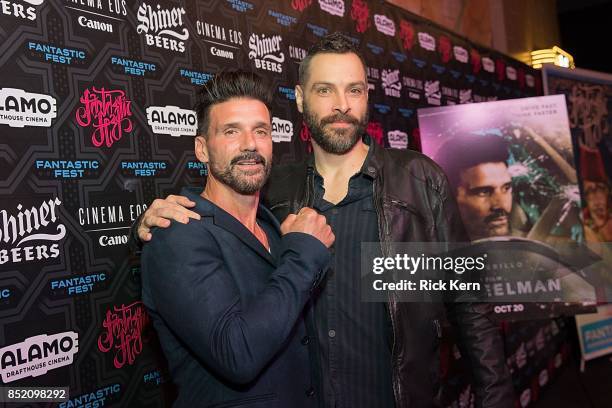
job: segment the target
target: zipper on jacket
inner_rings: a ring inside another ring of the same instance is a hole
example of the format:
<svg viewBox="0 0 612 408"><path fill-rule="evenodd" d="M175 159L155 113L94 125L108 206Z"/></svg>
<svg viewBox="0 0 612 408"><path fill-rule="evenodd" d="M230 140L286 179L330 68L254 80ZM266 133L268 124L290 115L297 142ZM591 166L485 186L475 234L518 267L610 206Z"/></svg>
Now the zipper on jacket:
<svg viewBox="0 0 612 408"><path fill-rule="evenodd" d="M302 203L302 207L306 206L308 207L312 207L314 203L314 170L310 165L307 170L306 188L304 202Z"/></svg>
<svg viewBox="0 0 612 408"><path fill-rule="evenodd" d="M388 294L388 311L392 329L392 339L391 358L392 376L393 388L396 405L399 407L401 402L400 397L400 391L401 384L399 380L399 376L395 376L395 364L394 364L396 340L396 328L391 309L391 305L395 301L391 298L391 294ZM383 256L388 256L388 251L386 251L384 246L385 244L383 228L386 228L386 221L383 210L380 205L380 201L377 192L378 179L376 177L373 182L373 195L374 207L377 215L378 223L378 232L381 250Z"/></svg>

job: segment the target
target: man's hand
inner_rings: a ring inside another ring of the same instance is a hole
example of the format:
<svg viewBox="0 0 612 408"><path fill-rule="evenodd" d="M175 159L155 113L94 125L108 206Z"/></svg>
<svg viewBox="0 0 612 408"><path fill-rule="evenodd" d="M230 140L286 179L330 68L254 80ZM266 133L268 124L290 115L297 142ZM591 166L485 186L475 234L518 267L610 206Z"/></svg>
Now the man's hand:
<svg viewBox="0 0 612 408"><path fill-rule="evenodd" d="M328 249L333 244L335 237L330 227L327 223L325 217L319 214L311 208L305 207L300 210L298 214L290 214L281 225L281 231L283 235L292 232L299 232L311 235L323 243Z"/></svg>
<svg viewBox="0 0 612 408"><path fill-rule="evenodd" d="M194 202L183 196L170 195L164 199L155 199L145 212L142 217L137 230L140 240L144 242L151 240L152 236L150 229L153 227L166 228L170 226L172 220L185 224L189 223L189 218L200 220L200 215L192 211L187 209L196 206Z"/></svg>

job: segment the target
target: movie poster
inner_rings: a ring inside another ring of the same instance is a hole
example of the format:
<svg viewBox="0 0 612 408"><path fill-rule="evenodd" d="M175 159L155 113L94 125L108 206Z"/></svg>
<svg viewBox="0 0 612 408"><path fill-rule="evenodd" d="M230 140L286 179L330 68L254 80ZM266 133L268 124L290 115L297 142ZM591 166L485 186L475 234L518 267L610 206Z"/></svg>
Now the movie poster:
<svg viewBox="0 0 612 408"><path fill-rule="evenodd" d="M578 179L582 194L582 214L584 226L584 237L589 246L602 256L607 265L612 264L612 252L611 247L612 235L612 119L609 112L612 108L612 75L580 69L570 70L547 66L542 70L546 94L562 94L566 96L569 120L576 160ZM610 306L598 306L598 313L576 317L576 323L580 342L583 361L612 352L612 342L605 329L612 324ZM612 268L603 266L600 270L601 283L597 287L597 299L610 301L612 297Z"/></svg>
<svg viewBox="0 0 612 408"><path fill-rule="evenodd" d="M575 155L579 183L582 193L582 214L584 225L585 239L592 247L595 246L603 254L609 246L600 244L612 242L612 197L611 193L612 167L612 142L611 119L609 113L612 103L612 75L584 70L562 70L547 66L543 73L547 83L547 93L552 94L564 94L567 100L568 115Z"/></svg>
<svg viewBox="0 0 612 408"><path fill-rule="evenodd" d="M447 175L470 240L497 258L491 259L484 279L489 301L496 302L495 312L502 319L529 319L575 313L581 310L583 304L594 300L594 287L559 255L565 255L568 247L583 241L584 235L580 215L580 196L574 164L574 153L564 95L558 95L423 109L418 112L421 137L422 151L442 167Z"/></svg>

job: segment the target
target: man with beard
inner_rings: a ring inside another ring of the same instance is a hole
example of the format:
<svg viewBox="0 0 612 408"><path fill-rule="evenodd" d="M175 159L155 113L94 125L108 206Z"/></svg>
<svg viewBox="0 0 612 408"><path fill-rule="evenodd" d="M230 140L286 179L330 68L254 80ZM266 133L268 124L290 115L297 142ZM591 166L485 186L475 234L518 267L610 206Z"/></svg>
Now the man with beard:
<svg viewBox="0 0 612 408"><path fill-rule="evenodd" d="M472 241L495 236L505 236L510 235L510 214L512 210L512 179L508 169L508 144L500 137L491 135L451 138L442 145L436 155L435 160L445 171L449 178L450 184L456 198L461 216L469 236Z"/></svg>
<svg viewBox="0 0 612 408"><path fill-rule="evenodd" d="M142 250L142 298L150 314L179 392L175 407L215 406L316 407L318 403L311 396L314 380L310 371L309 350L300 343L307 335L302 313L330 258L328 248L335 239L323 216L304 206L298 214L287 218L281 227L268 209L259 205L259 191L266 181L271 168L272 144L269 104L270 96L260 78L251 73L220 73L205 85L199 95L201 100L198 106L199 134L195 139L195 154L198 160L208 164L209 174L204 191L183 189L182 194L195 203L193 210L201 218L188 224L174 223L168 228L155 232L155 239Z"/></svg>
<svg viewBox="0 0 612 408"><path fill-rule="evenodd" d="M318 334L302 339L319 358L315 367L320 376L316 390L325 407L431 407L438 397L439 382L438 346L441 334L442 303L401 303L394 292L389 293L389 301L383 304L361 301L361 243L379 242L382 254L390 254L393 242L466 241L459 216L445 176L436 164L417 152L384 149L371 142L365 133L368 108L368 85L364 60L348 38L337 33L325 37L311 49L299 67L299 83L295 88L297 106L312 133L313 156L304 162L276 166L265 189L264 200L280 221L304 207L312 207L325 216L337 239L331 250L333 258L324 282L316 290L306 310L307 322ZM448 304L448 316L457 329L458 342L472 368L478 405L485 407L513 407L513 392L505 362L498 329L489 319L490 307L485 304ZM140 238L145 241L151 238L149 229L151 225L165 226L173 219L183 223L196 216L184 207L194 206L184 198L172 196L164 200L155 200L137 225Z"/></svg>

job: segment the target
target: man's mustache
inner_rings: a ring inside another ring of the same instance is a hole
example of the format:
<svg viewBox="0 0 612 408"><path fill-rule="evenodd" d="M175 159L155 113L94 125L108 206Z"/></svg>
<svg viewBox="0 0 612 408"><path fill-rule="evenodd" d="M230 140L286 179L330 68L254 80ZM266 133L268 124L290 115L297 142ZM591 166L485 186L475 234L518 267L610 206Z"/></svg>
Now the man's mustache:
<svg viewBox="0 0 612 408"><path fill-rule="evenodd" d="M496 209L492 211L492 213L485 217L484 221L485 223L489 223L503 217L509 217L509 213L503 209Z"/></svg>
<svg viewBox="0 0 612 408"><path fill-rule="evenodd" d="M327 116L321 119L320 124L322 126L329 124L331 124L337 122L342 122L349 123L354 125L358 125L360 121L356 118L347 114L338 113L333 115Z"/></svg>
<svg viewBox="0 0 612 408"><path fill-rule="evenodd" d="M266 165L266 161L265 158L258 153L256 152L245 152L240 155L235 157L231 160L230 165L236 165L238 162L243 161L253 161L257 164L261 164Z"/></svg>

